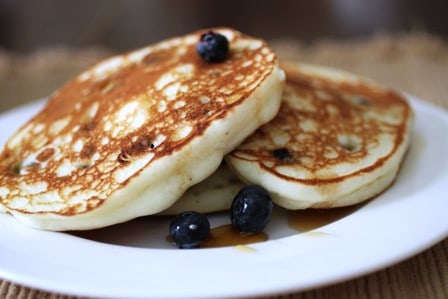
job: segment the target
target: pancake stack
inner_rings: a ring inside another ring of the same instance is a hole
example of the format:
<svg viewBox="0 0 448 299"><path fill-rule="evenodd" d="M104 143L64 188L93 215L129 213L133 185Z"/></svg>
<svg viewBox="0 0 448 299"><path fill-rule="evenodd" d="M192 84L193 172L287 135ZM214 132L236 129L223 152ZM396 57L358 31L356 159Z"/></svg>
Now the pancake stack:
<svg viewBox="0 0 448 299"><path fill-rule="evenodd" d="M392 184L408 146L412 116L411 108L402 95L357 76L320 67L289 63L282 63L265 41L245 35L231 28L211 28L168 40L100 62L68 82L50 96L45 107L30 120L7 141L0 156L0 208L28 225L43 230L82 230L103 227L146 215L173 214L188 210L211 212L228 209L235 193L246 184L260 184L270 192L275 203L287 209L328 208L354 204L375 196ZM229 55L221 62L206 62L195 50L200 36L209 31L218 32L229 40Z"/></svg>

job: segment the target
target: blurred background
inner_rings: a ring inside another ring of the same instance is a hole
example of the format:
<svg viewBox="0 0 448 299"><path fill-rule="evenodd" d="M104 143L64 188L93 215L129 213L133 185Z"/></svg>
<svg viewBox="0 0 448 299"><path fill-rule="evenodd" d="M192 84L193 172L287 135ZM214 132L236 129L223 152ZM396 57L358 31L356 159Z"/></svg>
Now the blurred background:
<svg viewBox="0 0 448 299"><path fill-rule="evenodd" d="M92 0L0 0L0 111L49 94L69 78L97 60L110 54L133 49L167 38L203 28L222 25L234 27L248 34L266 39L274 44L286 40L301 45L312 45L323 40L361 40L381 35L396 36L416 32L425 32L444 40L448 39L448 0L326 0L303 1L285 0L236 0L218 1L196 0Z"/></svg>
<svg viewBox="0 0 448 299"><path fill-rule="evenodd" d="M101 0L91 1L85 0L71 1L49 0L0 0L0 47L11 51L28 52L38 48L56 45L67 45L77 47L100 45L110 49L121 51L135 48L167 37L183 34L196 29L218 25L226 25L235 27L244 32L270 40L281 38L293 38L308 42L322 37L333 38L353 38L385 32L403 32L415 30L424 30L448 38L448 0L323 0L305 1L283 0L231 0L225 1L187 0Z"/></svg>

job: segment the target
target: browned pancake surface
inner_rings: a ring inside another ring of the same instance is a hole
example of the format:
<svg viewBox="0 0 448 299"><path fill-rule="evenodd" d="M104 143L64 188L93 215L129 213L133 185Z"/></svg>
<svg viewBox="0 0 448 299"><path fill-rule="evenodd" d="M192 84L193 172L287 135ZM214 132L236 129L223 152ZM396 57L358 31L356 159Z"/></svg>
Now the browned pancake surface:
<svg viewBox="0 0 448 299"><path fill-rule="evenodd" d="M244 155L249 155L252 162L255 156L263 169L285 179L308 184L318 184L323 182L343 180L347 176L356 176L361 172L365 172L380 166L391 156L402 143L407 129L407 123L403 121L410 118L411 111L409 106L402 96L392 90L380 91L371 85L360 82L356 84L343 82L338 83L323 78L308 76L295 71L289 71L284 67L287 74L287 85L283 101L278 115L268 124L260 128L250 137L245 142L251 146L242 146L231 155L244 159ZM344 176L330 173L326 176L314 178L298 178L285 175L275 169L284 165L298 164L310 173L319 173L319 170L344 163L355 164L369 156L368 146L373 147L379 144L378 135L385 131L394 134L392 149L387 154L369 166ZM369 118L365 116L374 110L378 116L383 110L388 119ZM283 147L281 139L287 140L287 146ZM301 99L295 98L294 94L301 94ZM258 140L264 141L257 147Z"/></svg>
<svg viewBox="0 0 448 299"><path fill-rule="evenodd" d="M28 213L50 212L62 215L73 215L87 212L100 206L113 193L123 188L145 168L159 160L187 147L196 139L201 137L206 129L215 121L224 118L245 100L273 70L277 58L262 40L250 39L239 32L223 29L229 31L230 51L228 59L221 63L207 63L198 56L195 49L196 43L202 31L180 38L171 39L150 47L112 58L100 63L68 83L51 95L45 107L8 141L0 157L0 200L7 209Z"/></svg>
<svg viewBox="0 0 448 299"><path fill-rule="evenodd" d="M413 117L411 108L403 95L369 81L341 71L290 63L281 66L286 71L287 81L279 113L272 121L261 127L238 148L228 155L227 160L233 170L247 182L260 184L266 187L278 198L278 203L288 208L329 207L359 202L384 190L395 176L409 142L410 126Z"/></svg>

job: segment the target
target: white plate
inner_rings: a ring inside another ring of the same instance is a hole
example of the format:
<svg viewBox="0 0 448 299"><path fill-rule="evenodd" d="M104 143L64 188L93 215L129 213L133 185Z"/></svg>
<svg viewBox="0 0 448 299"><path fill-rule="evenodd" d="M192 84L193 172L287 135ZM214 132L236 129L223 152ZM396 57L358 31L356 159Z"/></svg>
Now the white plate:
<svg viewBox="0 0 448 299"><path fill-rule="evenodd" d="M96 232L89 236L97 241L65 233L38 231L25 227L7 215L0 215L0 276L5 279L36 288L63 293L89 296L137 298L189 297L200 298L264 295L302 290L337 282L368 273L398 262L420 252L448 236L448 201L446 197L448 193L448 112L413 98L409 97L416 114L411 147L395 184L386 192L347 216L316 229L311 233L301 233L291 230L282 216L277 216L269 226L270 241L250 245L251 250L243 250L239 247L227 247L210 249L184 250L160 248L169 245L165 239L168 224L166 219L143 218ZM7 136L40 107L42 103L37 103L0 115L0 143L4 142ZM224 215L212 216L212 226L228 221Z"/></svg>

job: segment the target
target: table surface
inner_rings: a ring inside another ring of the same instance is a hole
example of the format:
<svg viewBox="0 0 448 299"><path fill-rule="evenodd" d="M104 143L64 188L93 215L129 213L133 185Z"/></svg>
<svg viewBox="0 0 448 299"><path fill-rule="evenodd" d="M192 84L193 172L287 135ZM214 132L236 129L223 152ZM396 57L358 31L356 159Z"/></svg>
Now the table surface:
<svg viewBox="0 0 448 299"><path fill-rule="evenodd" d="M324 65L344 69L373 79L385 85L405 91L427 101L448 109L448 45L445 41L425 33L417 32L399 36L382 35L358 40L345 41L323 40L307 45L291 40L278 40L271 43L282 59ZM371 274L348 281L320 288L292 294L284 294L267 298L309 298L448 298L448 238L408 260ZM10 53L0 52L0 111L4 111L27 102L47 95L69 78L109 52L103 49L82 49L74 50L58 47L35 52L26 56L18 56ZM30 299L39 298L56 299L77 298L29 288L0 279L0 298L25 298Z"/></svg>

